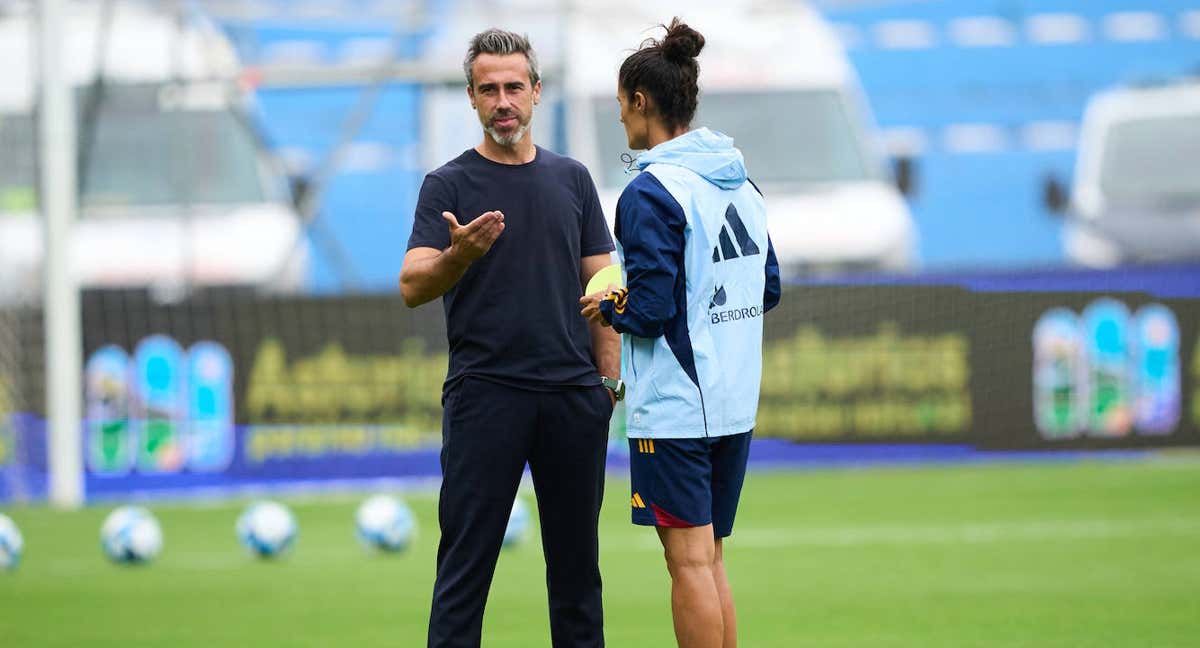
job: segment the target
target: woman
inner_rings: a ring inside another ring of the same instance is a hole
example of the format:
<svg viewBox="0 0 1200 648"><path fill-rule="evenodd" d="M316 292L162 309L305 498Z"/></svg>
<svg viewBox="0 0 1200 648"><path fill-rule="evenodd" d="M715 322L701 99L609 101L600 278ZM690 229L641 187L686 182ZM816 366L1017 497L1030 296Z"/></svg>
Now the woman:
<svg viewBox="0 0 1200 648"><path fill-rule="evenodd" d="M650 40L625 60L619 71L618 99L629 148L646 151L634 162L641 173L623 191L617 206L615 231L627 288L582 297L583 316L623 333L623 376L627 385L627 427L631 454L632 522L657 527L672 582L672 608L676 641L683 648L736 646L735 609L723 558L723 539L731 534L745 470L761 381L762 315L780 301L778 267L767 235L765 203L746 173L743 158L730 138L704 128L689 130L698 102L698 55L705 43L702 35L675 18L661 40Z"/></svg>

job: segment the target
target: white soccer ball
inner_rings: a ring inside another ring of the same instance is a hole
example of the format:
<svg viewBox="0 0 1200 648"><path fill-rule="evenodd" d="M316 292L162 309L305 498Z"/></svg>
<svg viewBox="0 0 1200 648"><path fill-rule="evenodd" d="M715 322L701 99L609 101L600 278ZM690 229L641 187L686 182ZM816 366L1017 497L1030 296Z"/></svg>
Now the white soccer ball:
<svg viewBox="0 0 1200 648"><path fill-rule="evenodd" d="M294 544L298 531L297 523L292 513L286 506L274 501L260 501L250 505L239 518L236 525L236 532L239 540L255 555L262 558L270 558L278 556L285 552Z"/></svg>
<svg viewBox="0 0 1200 648"><path fill-rule="evenodd" d="M104 552L111 560L119 564L139 564L151 561L161 552L163 545L163 537L160 525L151 512L143 507L131 506L122 506L111 512L104 521L101 530L101 545Z"/></svg>
<svg viewBox="0 0 1200 648"><path fill-rule="evenodd" d="M407 504L394 497L380 494L368 498L359 507L356 514L356 533L360 541L369 548L389 552L400 552L407 548L415 535L416 527L415 519Z"/></svg>
<svg viewBox="0 0 1200 648"><path fill-rule="evenodd" d="M514 502L501 544L505 547L511 547L521 543L527 534L530 523L530 513L529 509L521 498L517 497Z"/></svg>
<svg viewBox="0 0 1200 648"><path fill-rule="evenodd" d="M16 524L7 516L0 514L0 570L10 570L15 569L21 558L23 547L23 538Z"/></svg>

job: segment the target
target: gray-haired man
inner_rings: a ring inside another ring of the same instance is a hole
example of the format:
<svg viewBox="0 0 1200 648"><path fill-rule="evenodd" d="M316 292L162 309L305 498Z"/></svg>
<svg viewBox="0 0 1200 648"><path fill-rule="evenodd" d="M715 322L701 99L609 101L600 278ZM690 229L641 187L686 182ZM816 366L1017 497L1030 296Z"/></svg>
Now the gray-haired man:
<svg viewBox="0 0 1200 648"><path fill-rule="evenodd" d="M552 640L555 647L603 646L601 583L598 565L597 523L602 498L608 423L619 387L620 340L610 330L585 322L576 305L590 276L609 263L613 246L591 177L580 163L535 146L528 129L541 91L536 56L524 36L490 29L473 37L464 66L468 81L467 93L484 129L483 142L425 177L399 285L409 307L443 297L450 352L449 370L443 392L442 484L439 503L440 541L428 639L429 647L480 646L483 611L510 510L526 462L530 468L538 501L546 566Z"/></svg>

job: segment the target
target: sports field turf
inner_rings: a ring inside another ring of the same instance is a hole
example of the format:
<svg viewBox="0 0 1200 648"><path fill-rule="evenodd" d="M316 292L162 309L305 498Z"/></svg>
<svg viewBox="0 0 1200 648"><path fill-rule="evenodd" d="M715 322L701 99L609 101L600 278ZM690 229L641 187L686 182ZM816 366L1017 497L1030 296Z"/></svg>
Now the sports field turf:
<svg viewBox="0 0 1200 648"><path fill-rule="evenodd" d="M1200 646L1200 461L1192 454L1140 462L1050 463L757 473L749 476L735 534L726 550L738 604L741 645L749 647L1179 646ZM39 508L6 509L25 532L27 552L18 571L0 575L0 646L423 646L437 537L434 493L405 494L420 520L421 534L414 548L402 556L370 556L353 540L351 520L357 497L289 499L302 530L293 554L272 564L255 561L237 546L232 525L243 503L154 505L166 537L165 552L154 565L120 569L101 558L96 534L107 507L66 514ZM615 648L673 646L666 575L653 531L628 524L628 483L611 479L601 528L608 645ZM540 547L534 537L500 559L485 622L484 646L522 648L549 645Z"/></svg>

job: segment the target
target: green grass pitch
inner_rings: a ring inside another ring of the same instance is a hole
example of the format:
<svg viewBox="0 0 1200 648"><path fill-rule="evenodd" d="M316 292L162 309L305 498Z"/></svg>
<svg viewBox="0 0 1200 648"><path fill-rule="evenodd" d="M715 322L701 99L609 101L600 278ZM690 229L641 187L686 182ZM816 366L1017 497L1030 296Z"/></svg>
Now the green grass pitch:
<svg viewBox="0 0 1200 648"><path fill-rule="evenodd" d="M741 644L748 648L778 647L1191 646L1200 645L1200 461L1191 454L1137 462L1011 464L751 473L733 537L725 550L738 606ZM352 516L359 497L339 496L287 500L299 519L300 536L292 554L276 562L256 562L236 542L232 526L243 503L152 505L164 529L166 550L153 565L128 569L103 560L96 537L106 506L65 514L38 507L4 509L24 531L27 549L20 568L0 577L0 646L323 646L423 646L436 546L435 493L406 493L422 527L416 545L400 557L368 555L353 538ZM653 530L628 524L628 483L616 477L609 482L601 533L608 645L616 648L673 646L667 578ZM484 646L526 648L549 645L541 548L534 534L524 545L502 553L485 618Z"/></svg>

